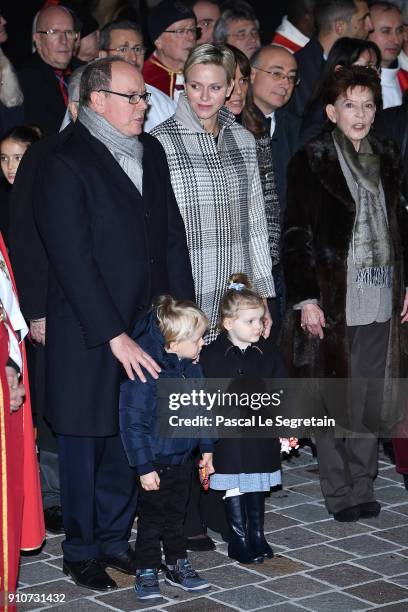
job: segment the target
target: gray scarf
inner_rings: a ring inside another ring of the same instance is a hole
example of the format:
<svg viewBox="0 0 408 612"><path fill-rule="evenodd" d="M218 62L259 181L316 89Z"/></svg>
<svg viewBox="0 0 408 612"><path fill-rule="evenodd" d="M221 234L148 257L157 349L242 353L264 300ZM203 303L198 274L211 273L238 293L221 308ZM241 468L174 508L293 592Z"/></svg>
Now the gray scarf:
<svg viewBox="0 0 408 612"><path fill-rule="evenodd" d="M333 135L334 141L344 160L345 164L341 164L346 180L356 204L356 214L352 239L352 249L353 261L357 271L357 282L359 286L368 285L379 287L391 287L392 279L392 248L386 214L385 200L380 184L380 163L378 155L374 154L367 138L362 139L358 153L351 142L339 129L335 128Z"/></svg>
<svg viewBox="0 0 408 612"><path fill-rule="evenodd" d="M143 157L143 146L137 136L125 136L105 119L87 106L81 105L79 109L78 119L89 131L92 135L105 145L138 190L142 195L143 173L142 163Z"/></svg>

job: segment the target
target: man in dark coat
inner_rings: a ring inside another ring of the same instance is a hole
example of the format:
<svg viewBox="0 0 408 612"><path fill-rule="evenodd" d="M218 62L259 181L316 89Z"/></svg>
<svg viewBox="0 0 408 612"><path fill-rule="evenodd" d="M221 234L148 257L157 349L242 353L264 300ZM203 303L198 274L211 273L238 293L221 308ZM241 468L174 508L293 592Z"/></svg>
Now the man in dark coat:
<svg viewBox="0 0 408 612"><path fill-rule="evenodd" d="M77 35L74 29L74 20L72 14L65 8L61 6L49 6L41 11L38 18L33 39L36 47L36 51L18 75L24 96L24 107L25 123L37 125L44 135L52 134L58 132L64 116L68 100L67 91L67 82L71 69L71 63L74 46Z"/></svg>
<svg viewBox="0 0 408 612"><path fill-rule="evenodd" d="M135 512L136 477L128 465L118 431L119 381L126 375L133 379L134 373L144 380L141 366L157 377L158 365L127 335L148 311L153 296L166 292L180 298L195 298L184 227L172 189L164 151L155 139L141 132L147 105L143 78L135 67L118 58L104 58L92 63L85 69L81 82L81 100L78 119L69 138L40 166L35 188L40 195L35 203L35 216L48 253L50 264L47 311L47 416L57 436L60 463L61 495L66 539L63 544L64 570L77 584L97 590L109 590L117 586L104 570L107 565L132 574L135 570L134 552L128 547L128 538Z"/></svg>
<svg viewBox="0 0 408 612"><path fill-rule="evenodd" d="M28 364L30 371L30 392L36 421L40 471L45 523L47 530L52 533L63 533L60 494L58 459L55 437L44 417L45 395L45 327L46 301L48 277L48 259L34 220L33 201L38 195L34 189L35 178L40 162L68 138L72 130L71 124L64 131L44 138L29 148L20 163L10 198L10 229L9 233L10 253L19 293L20 304L23 315L30 325L31 338L34 342L27 343Z"/></svg>
<svg viewBox="0 0 408 612"><path fill-rule="evenodd" d="M298 133L300 126L298 118L286 112L286 107L293 94L298 77L297 64L294 55L284 48L277 45L266 45L258 50L251 58L251 65L253 69L251 78L254 104L265 120L265 126L269 128L272 146L275 175L280 206L282 211L285 207L286 189L286 175L287 165L297 149Z"/></svg>
<svg viewBox="0 0 408 612"><path fill-rule="evenodd" d="M297 81L297 65L293 54L283 47L276 45L266 45L258 50L251 59L252 73L251 79L254 105L265 125L265 132L269 133L276 184L276 188L281 212L285 210L286 198L286 175L288 163L296 151L300 126L300 121L298 117L286 111L286 106L292 95ZM273 272L276 294L276 298L268 300L274 324L273 334L277 337L279 333L281 316L284 309L284 290L279 261L274 263Z"/></svg>
<svg viewBox="0 0 408 612"><path fill-rule="evenodd" d="M333 45L338 39L346 36L365 40L372 29L372 25L367 0L324 0L318 4L315 10L315 20L318 33L299 51L295 55L299 70L300 82L289 104L290 111L301 117L313 93L315 87L323 70L327 57Z"/></svg>

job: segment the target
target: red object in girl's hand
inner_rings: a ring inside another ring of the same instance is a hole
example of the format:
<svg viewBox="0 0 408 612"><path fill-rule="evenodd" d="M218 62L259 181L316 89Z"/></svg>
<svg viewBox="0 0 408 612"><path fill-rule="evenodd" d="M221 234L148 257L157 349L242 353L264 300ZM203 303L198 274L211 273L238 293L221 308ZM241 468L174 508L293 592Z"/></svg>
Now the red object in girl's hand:
<svg viewBox="0 0 408 612"><path fill-rule="evenodd" d="M199 469L199 477L201 485L204 491L207 491L209 488L209 475L207 471L207 469L205 465L200 465L198 469Z"/></svg>

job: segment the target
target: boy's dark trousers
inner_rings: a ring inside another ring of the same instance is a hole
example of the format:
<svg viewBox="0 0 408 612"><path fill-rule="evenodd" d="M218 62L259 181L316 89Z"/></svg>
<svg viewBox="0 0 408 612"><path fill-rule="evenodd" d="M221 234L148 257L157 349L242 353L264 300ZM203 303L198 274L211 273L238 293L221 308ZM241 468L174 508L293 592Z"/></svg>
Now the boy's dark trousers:
<svg viewBox="0 0 408 612"><path fill-rule="evenodd" d="M183 525L190 492L193 464L190 460L187 464L172 466L155 466L160 479L160 489L153 491L145 491L141 486L139 487L137 539L135 549L138 569L153 568L159 569L161 565L161 540L162 538L166 564L175 565L178 559L183 559L187 557L186 548L186 542L183 532Z"/></svg>

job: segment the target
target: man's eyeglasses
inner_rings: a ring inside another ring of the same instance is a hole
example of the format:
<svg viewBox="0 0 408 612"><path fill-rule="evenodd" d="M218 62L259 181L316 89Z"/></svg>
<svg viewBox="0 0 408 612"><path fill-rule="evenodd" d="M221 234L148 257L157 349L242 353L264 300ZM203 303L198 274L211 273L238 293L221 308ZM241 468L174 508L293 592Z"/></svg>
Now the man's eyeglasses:
<svg viewBox="0 0 408 612"><path fill-rule="evenodd" d="M45 31L37 31L36 33L44 34L45 35L52 39L57 39L62 35L68 39L71 40L76 40L78 37L78 32L71 30L49 29Z"/></svg>
<svg viewBox="0 0 408 612"><path fill-rule="evenodd" d="M287 79L289 84L293 86L297 86L300 82L300 78L295 74L286 74L280 70L273 70L269 71L258 67L257 66L253 66L254 69L261 71L268 74L275 81L279 81Z"/></svg>
<svg viewBox="0 0 408 612"><path fill-rule="evenodd" d="M246 31L240 31L236 33L232 34L229 34L229 36L236 39L237 40L241 41L245 40L249 38L253 38L258 39L260 35L260 30L256 28Z"/></svg>
<svg viewBox="0 0 408 612"><path fill-rule="evenodd" d="M194 38L199 38L201 34L201 29L198 27L192 27L188 28L184 28L171 30L164 30L165 33L172 33L176 35L176 37L180 38L188 36L190 36Z"/></svg>
<svg viewBox="0 0 408 612"><path fill-rule="evenodd" d="M149 102L151 95L151 93L146 91L144 93L140 94L134 93L136 94L126 94L105 89L101 89L97 91L99 92L103 92L116 95L127 98L129 103L130 104L134 105L138 104L141 100L143 100L147 103Z"/></svg>
<svg viewBox="0 0 408 612"><path fill-rule="evenodd" d="M116 48L111 48L105 49L105 51L114 52L115 52L120 55L126 55L131 53L131 52L135 54L136 55L141 55L145 54L147 48L143 45L136 45L131 47L128 45L124 45Z"/></svg>

